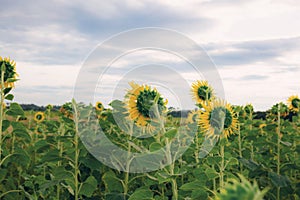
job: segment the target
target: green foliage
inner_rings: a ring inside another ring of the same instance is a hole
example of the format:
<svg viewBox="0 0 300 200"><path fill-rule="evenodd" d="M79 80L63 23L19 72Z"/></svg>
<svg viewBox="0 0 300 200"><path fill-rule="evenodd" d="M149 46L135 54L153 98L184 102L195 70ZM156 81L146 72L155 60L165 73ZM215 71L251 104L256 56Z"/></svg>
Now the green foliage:
<svg viewBox="0 0 300 200"><path fill-rule="evenodd" d="M76 135L76 124L74 120L74 107L70 102L63 106L62 115L50 109L45 121L38 124L32 120L33 112L24 111L18 103L11 103L9 108L5 109L2 124L3 137L2 154L0 162L0 199L75 199L76 193L80 199L92 199L131 200L146 199L165 200L174 198L174 187L178 193L178 199L211 199L215 198L224 199L276 199L279 188L279 199L299 199L300 162L299 155L300 120L299 116L293 116L290 121L281 116L279 124L276 112L271 112L266 119L253 119L252 115L253 109L249 106L245 111L242 106L234 108L239 112L240 129L227 140L218 141L215 146L212 141L205 139L199 128L197 138L179 158L174 154L167 154L170 160L176 160L172 165L163 167L157 171L139 174L134 174L112 169L104 165L89 153ZM131 129L126 123L127 115L124 103L115 99L111 104L112 109L103 110L99 119L90 112L80 111L81 116L89 116L98 122L106 136L114 144L127 151L137 153L145 150L154 154L171 141L179 141L183 144L188 137L183 136L183 132L179 126L179 120L169 115L165 124L164 131L156 132L153 137L145 138L131 137L128 133ZM154 159L143 161L151 165L163 165ZM206 154L201 147L213 147L206 157L198 157ZM221 172L225 183L223 190L220 183ZM132 129L133 133L139 133L139 128L133 125ZM220 145L224 146L225 152L223 156L220 152ZM24 116L28 120L22 121L17 120L19 116ZM13 99L6 89L6 99ZM94 145L107 145L100 140ZM280 139L278 140L278 127L280 123ZM280 158L280 168L277 172L279 154ZM187 124L186 128L192 128L191 124ZM184 147L177 144L177 149ZM76 177L75 169L79 169ZM278 144L280 148L278 154Z"/></svg>

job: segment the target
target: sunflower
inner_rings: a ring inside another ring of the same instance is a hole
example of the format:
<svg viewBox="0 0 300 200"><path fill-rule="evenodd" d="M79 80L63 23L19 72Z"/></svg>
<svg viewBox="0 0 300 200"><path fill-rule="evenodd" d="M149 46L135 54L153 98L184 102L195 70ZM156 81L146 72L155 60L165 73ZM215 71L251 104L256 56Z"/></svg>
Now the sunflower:
<svg viewBox="0 0 300 200"><path fill-rule="evenodd" d="M259 125L259 129L262 129L267 126L265 123L263 123Z"/></svg>
<svg viewBox="0 0 300 200"><path fill-rule="evenodd" d="M200 111L198 110L194 110L190 112L189 112L187 117L186 120L187 123L193 123L197 122L199 114L200 114Z"/></svg>
<svg viewBox="0 0 300 200"><path fill-rule="evenodd" d="M252 115L254 111L253 105L251 104L247 104L246 106L245 104L244 110L246 114L250 115L251 114Z"/></svg>
<svg viewBox="0 0 300 200"><path fill-rule="evenodd" d="M16 65L15 61L11 60L9 59L11 58L2 58L0 55L0 81L1 79L2 73L2 69L4 69L4 87L6 88L10 88L14 87L14 82L15 82L18 75L16 72ZM0 88L2 87L0 84Z"/></svg>
<svg viewBox="0 0 300 200"><path fill-rule="evenodd" d="M295 113L299 112L300 108L300 100L298 96L299 95L293 95L289 97L288 100L289 109L293 112Z"/></svg>
<svg viewBox="0 0 300 200"><path fill-rule="evenodd" d="M66 102L68 103L63 104L60 109L59 111L63 114L62 115L68 118L73 119L73 110L72 103L70 102Z"/></svg>
<svg viewBox="0 0 300 200"><path fill-rule="evenodd" d="M238 121L234 113L232 106L224 101L220 100L214 100L208 105L204 105L205 112L202 113L199 117L199 123L205 132L205 134L209 137L215 138L220 136L221 138L225 137L226 138L236 130Z"/></svg>
<svg viewBox="0 0 300 200"><path fill-rule="evenodd" d="M46 106L47 111L48 110L52 110L53 109L53 105L49 104Z"/></svg>
<svg viewBox="0 0 300 200"><path fill-rule="evenodd" d="M104 107L102 103L103 102L97 101L99 102L96 102L95 106L96 110L101 111L103 111Z"/></svg>
<svg viewBox="0 0 300 200"><path fill-rule="evenodd" d="M149 125L149 120L157 117L155 114L155 107L153 106L157 105L157 110L159 115L161 115L167 110L166 107L167 101L168 100L164 101L159 92L155 89L151 89L151 87L147 85L139 85L133 82L128 83L132 88L127 92L126 98L129 116L130 119L135 121L138 126L140 126L144 127L148 125Z"/></svg>
<svg viewBox="0 0 300 200"><path fill-rule="evenodd" d="M200 81L198 80L192 84L192 89L191 87L193 98L197 103L198 105L202 105L202 106L210 102L214 98L213 89L208 83L207 81Z"/></svg>
<svg viewBox="0 0 300 200"><path fill-rule="evenodd" d="M34 116L34 120L39 123L43 121L45 118L45 116L43 112L37 112Z"/></svg>

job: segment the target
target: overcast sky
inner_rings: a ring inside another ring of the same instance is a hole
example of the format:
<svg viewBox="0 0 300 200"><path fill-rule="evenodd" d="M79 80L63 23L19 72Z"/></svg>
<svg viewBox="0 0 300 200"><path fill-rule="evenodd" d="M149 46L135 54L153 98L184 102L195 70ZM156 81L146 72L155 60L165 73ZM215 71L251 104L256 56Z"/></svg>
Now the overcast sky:
<svg viewBox="0 0 300 200"><path fill-rule="evenodd" d="M0 15L0 56L4 57L8 56L17 62L17 71L20 77L14 92L16 101L20 103L50 104L61 104L72 99L75 82L80 69L85 60L94 48L108 38L120 32L135 28L152 27L159 27L175 30L187 36L205 49L215 64L222 80L226 100L233 104L243 105L247 103L252 103L256 110L264 110L281 101L285 102L290 95L299 94L300 84L300 2L296 0L192 0L188 1L176 0L143 1L135 0L116 1L112 0L107 1L91 0L84 1L54 0L45 1L23 0L1 0ZM133 58L139 59L138 55L153 55L158 58L157 52L142 52L142 53L124 58L122 63L129 65ZM105 103L109 103L108 95L102 92L98 99ZM185 70L176 59L171 59L174 65ZM190 77L188 82L192 81L196 77ZM182 74L186 73L181 69Z"/></svg>

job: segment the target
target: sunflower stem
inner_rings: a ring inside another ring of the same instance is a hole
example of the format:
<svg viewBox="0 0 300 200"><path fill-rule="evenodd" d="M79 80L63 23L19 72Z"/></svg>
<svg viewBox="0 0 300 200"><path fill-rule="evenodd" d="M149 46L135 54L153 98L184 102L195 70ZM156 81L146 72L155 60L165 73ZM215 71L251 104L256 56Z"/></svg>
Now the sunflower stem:
<svg viewBox="0 0 300 200"><path fill-rule="evenodd" d="M79 152L80 154L79 145L79 137L78 139L79 133L79 129L78 112L76 103L74 99L72 101L74 112L75 131L74 140L75 153L74 170L74 180L75 190L74 197L75 195L75 200L78 200L79 198L79 183L78 179L79 173Z"/></svg>
<svg viewBox="0 0 300 200"><path fill-rule="evenodd" d="M178 189L176 179L174 176L174 171L175 165L174 161L172 157L171 147L171 143L168 138L165 139L166 143L166 152L167 164L171 164L169 166L169 173L172 178L171 180L172 190L172 200L178 200Z"/></svg>
<svg viewBox="0 0 300 200"><path fill-rule="evenodd" d="M4 91L5 87L4 83L5 67L5 66L4 61L1 67L1 94L0 105L1 103L0 110L0 163L3 163L1 162L2 160L2 133L3 135L2 131L3 119L3 113L4 115L3 110L4 96Z"/></svg>
<svg viewBox="0 0 300 200"><path fill-rule="evenodd" d="M124 191L124 199L128 198L127 197L128 191L129 175L131 161L130 157L131 149L131 145L132 144L128 143L127 156L126 165L124 181L123 187ZM131 141L132 140L133 128L133 123L131 123L130 125L129 140L127 141Z"/></svg>
<svg viewBox="0 0 300 200"><path fill-rule="evenodd" d="M221 141L220 150L221 161L220 166L220 174L219 172L220 178L220 190L223 189L224 185L224 169L225 171L224 162L224 143L223 145Z"/></svg>
<svg viewBox="0 0 300 200"><path fill-rule="evenodd" d="M242 152L242 144L241 137L240 124L238 124L238 131L237 129L238 135L238 139L239 153L239 157L242 158L243 157ZM243 167L241 163L240 164L240 170L241 174L243 170Z"/></svg>
<svg viewBox="0 0 300 200"><path fill-rule="evenodd" d="M277 175L280 175L280 149L281 135L280 137L281 127L280 114L281 104L278 104L277 122ZM280 198L280 187L277 187L277 200L281 199Z"/></svg>
<svg viewBox="0 0 300 200"><path fill-rule="evenodd" d="M199 168L199 161L200 163L199 158L199 132L198 129L195 135L195 155L196 167Z"/></svg>

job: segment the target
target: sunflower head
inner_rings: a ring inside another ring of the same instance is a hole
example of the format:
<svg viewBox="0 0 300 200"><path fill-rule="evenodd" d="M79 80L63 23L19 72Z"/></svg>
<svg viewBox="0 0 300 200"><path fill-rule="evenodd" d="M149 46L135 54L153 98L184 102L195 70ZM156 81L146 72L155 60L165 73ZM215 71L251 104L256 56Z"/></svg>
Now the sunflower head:
<svg viewBox="0 0 300 200"><path fill-rule="evenodd" d="M34 116L34 120L39 123L43 121L45 118L45 116L43 112L37 112Z"/></svg>
<svg viewBox="0 0 300 200"><path fill-rule="evenodd" d="M245 104L244 110L247 115L252 115L254 111L253 105L251 104L247 104L246 106Z"/></svg>
<svg viewBox="0 0 300 200"><path fill-rule="evenodd" d="M209 85L207 81L200 81L198 80L192 84L192 92L193 98L196 102L198 105L202 106L208 103L212 100L213 100L214 96L212 87Z"/></svg>
<svg viewBox="0 0 300 200"><path fill-rule="evenodd" d="M295 113L299 112L300 108L300 100L298 96L299 95L293 95L289 97L288 100L288 106L291 111Z"/></svg>
<svg viewBox="0 0 300 200"><path fill-rule="evenodd" d="M280 112L280 116L283 117L287 116L288 114L288 106L285 104L281 102L282 103L278 103L272 106L271 111L271 118L273 114L273 116L277 116L278 115L278 111Z"/></svg>
<svg viewBox="0 0 300 200"><path fill-rule="evenodd" d="M202 111L196 110L192 110L194 111L189 112L187 117L186 119L186 123L194 123L198 121L198 118L201 112Z"/></svg>
<svg viewBox="0 0 300 200"><path fill-rule="evenodd" d="M130 82L131 89L128 92L126 96L127 105L129 114L129 118L134 121L135 121L138 126L145 126L149 125L150 120L153 119L157 119L157 117L162 115L167 109L166 108L167 101L168 100L164 101L160 94L156 89L152 89L150 86L146 85L139 85L133 82Z"/></svg>
<svg viewBox="0 0 300 200"><path fill-rule="evenodd" d="M239 176L240 180L234 179L229 179L226 184L224 188L220 190L220 192L216 194L215 200L229 200L236 199L251 200L255 199L256 200L263 200L265 195L268 190L268 188L266 188L261 191L258 186L257 182L252 183L245 178L244 176L240 175Z"/></svg>
<svg viewBox="0 0 300 200"><path fill-rule="evenodd" d="M72 119L73 117L73 110L72 103L70 102L66 102L68 103L63 104L60 109L61 114L66 117Z"/></svg>
<svg viewBox="0 0 300 200"><path fill-rule="evenodd" d="M103 111L104 107L102 103L103 102L98 101L97 103L96 101L95 108L97 111Z"/></svg>
<svg viewBox="0 0 300 200"><path fill-rule="evenodd" d="M238 121L234 112L231 105L221 100L213 100L209 105L205 106L204 105L205 112L201 113L199 117L199 123L200 125L203 129L205 133L208 137L216 138L218 137L222 138L226 138L236 130Z"/></svg>
<svg viewBox="0 0 300 200"><path fill-rule="evenodd" d="M52 110L53 108L54 107L50 104L49 103L46 107L47 110Z"/></svg>
<svg viewBox="0 0 300 200"><path fill-rule="evenodd" d="M265 123L263 123L259 125L259 129L262 129L267 126Z"/></svg>
<svg viewBox="0 0 300 200"><path fill-rule="evenodd" d="M9 59L11 58L4 58L0 57L0 81L1 79L3 71L4 73L4 79L3 77L4 83L4 87L6 88L10 88L14 87L14 82L17 81L17 76L18 76L16 72L16 63L12 60ZM0 87L2 87L1 85Z"/></svg>

